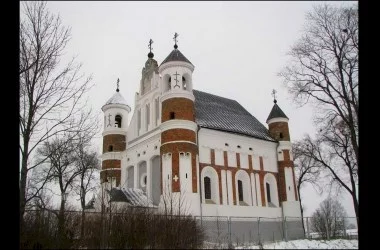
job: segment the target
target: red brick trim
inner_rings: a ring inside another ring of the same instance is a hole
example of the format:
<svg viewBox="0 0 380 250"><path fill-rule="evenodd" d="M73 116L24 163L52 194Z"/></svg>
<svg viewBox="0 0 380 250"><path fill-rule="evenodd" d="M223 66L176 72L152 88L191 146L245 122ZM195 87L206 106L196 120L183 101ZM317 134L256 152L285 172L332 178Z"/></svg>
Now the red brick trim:
<svg viewBox="0 0 380 250"><path fill-rule="evenodd" d="M125 135L115 134L111 134L103 137L103 153L109 152L108 149L109 145L112 145L113 147L113 152L120 152L125 150L126 148L126 137Z"/></svg>
<svg viewBox="0 0 380 250"><path fill-rule="evenodd" d="M237 168L240 168L241 167L240 162L240 153L236 153L236 156Z"/></svg>
<svg viewBox="0 0 380 250"><path fill-rule="evenodd" d="M291 166L293 177L294 190L295 196L295 200L298 201L298 198L297 189L295 176L294 165L292 168Z"/></svg>
<svg viewBox="0 0 380 250"><path fill-rule="evenodd" d="M284 160L283 161L289 162L290 160L290 154L288 149L284 149L283 152Z"/></svg>
<svg viewBox="0 0 380 250"><path fill-rule="evenodd" d="M170 120L170 113L173 112L175 113L175 119L194 121L195 121L194 112L194 102L186 98L172 98L162 102L162 123L168 120Z"/></svg>
<svg viewBox="0 0 380 250"><path fill-rule="evenodd" d="M249 169L249 170L253 170L253 162L252 155L248 155Z"/></svg>
<svg viewBox="0 0 380 250"><path fill-rule="evenodd" d="M108 160L104 160L102 163L102 170L103 170L111 168L120 168L121 166L121 161L119 160L110 159Z"/></svg>
<svg viewBox="0 0 380 250"><path fill-rule="evenodd" d="M177 141L179 140L184 141L188 141L196 143L196 134L194 131L186 129L169 129L171 130L167 130L161 133L161 143L163 144L167 142Z"/></svg>
<svg viewBox="0 0 380 250"><path fill-rule="evenodd" d="M278 164L278 172L279 170L278 179L278 189L279 199L280 203L287 200L286 188L285 175L284 168L287 167L288 162L279 161Z"/></svg>
<svg viewBox="0 0 380 250"><path fill-rule="evenodd" d="M259 157L260 165L260 170L263 171L264 170L263 165L263 160L262 156Z"/></svg>
<svg viewBox="0 0 380 250"><path fill-rule="evenodd" d="M211 165L213 165L214 167L215 163L215 150L213 149L210 150Z"/></svg>
<svg viewBox="0 0 380 250"><path fill-rule="evenodd" d="M269 132L273 138L279 141L290 141L290 136L289 132L288 123L286 122L275 122L268 125L269 129ZM280 138L280 133L282 133L283 138Z"/></svg>
<svg viewBox="0 0 380 250"><path fill-rule="evenodd" d="M170 153L172 154L172 178L173 178L177 175L179 177L179 152L189 152L191 153L192 171L192 179L193 193L197 193L197 178L196 157L198 154L198 149L197 145L192 144L188 143L179 142L177 143L172 143L163 145L160 147L160 151L161 159L163 154ZM172 179L172 188L173 192L179 192L180 188L180 180L179 178L176 182ZM162 163L161 165L161 178L162 176Z"/></svg>

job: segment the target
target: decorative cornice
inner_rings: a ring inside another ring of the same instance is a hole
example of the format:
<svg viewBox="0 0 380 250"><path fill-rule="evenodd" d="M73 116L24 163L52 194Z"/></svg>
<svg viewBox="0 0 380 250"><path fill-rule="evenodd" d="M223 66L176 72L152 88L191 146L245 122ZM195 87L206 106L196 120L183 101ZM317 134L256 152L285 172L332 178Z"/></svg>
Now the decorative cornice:
<svg viewBox="0 0 380 250"><path fill-rule="evenodd" d="M129 105L117 104L105 104L107 105L103 105L101 109L102 109L103 113L104 112L109 109L112 108L118 108L126 110L128 112L132 111L131 110L130 106Z"/></svg>
<svg viewBox="0 0 380 250"><path fill-rule="evenodd" d="M195 132L197 131L197 125L195 122L186 120L169 120L160 124L160 128L161 132L162 132L173 129L186 129L191 130Z"/></svg>
<svg viewBox="0 0 380 250"><path fill-rule="evenodd" d="M180 140L176 140L178 141L172 141L161 144L161 147L168 144L179 143L185 143L192 144L196 146L197 146L197 144L193 142Z"/></svg>
<svg viewBox="0 0 380 250"><path fill-rule="evenodd" d="M106 168L108 169L104 169L100 170L100 172L107 171L111 170L114 171L116 170L121 171L121 168Z"/></svg>
<svg viewBox="0 0 380 250"><path fill-rule="evenodd" d="M122 159L122 155L124 151L119 151L117 152L109 152L103 153L101 157L102 159L102 161L109 160L120 160Z"/></svg>
<svg viewBox="0 0 380 250"><path fill-rule="evenodd" d="M103 137L109 135L122 135L126 136L127 134L127 132L121 128L118 128L112 127L112 129L108 129L102 133L102 135Z"/></svg>
<svg viewBox="0 0 380 250"><path fill-rule="evenodd" d="M159 73L161 73L166 69L172 67L184 67L190 69L192 73L193 72L195 67L191 64L186 62L180 61L172 61L162 64L159 68Z"/></svg>
<svg viewBox="0 0 380 250"><path fill-rule="evenodd" d="M279 122L284 122L288 123L289 119L280 117L281 118L273 118L271 119L266 122L268 125L272 123Z"/></svg>

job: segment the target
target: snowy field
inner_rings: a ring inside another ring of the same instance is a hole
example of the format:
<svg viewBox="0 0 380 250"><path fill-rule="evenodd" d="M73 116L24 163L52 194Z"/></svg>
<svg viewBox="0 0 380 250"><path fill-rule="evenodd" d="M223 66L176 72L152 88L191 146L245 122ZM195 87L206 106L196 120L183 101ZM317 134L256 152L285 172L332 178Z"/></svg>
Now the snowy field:
<svg viewBox="0 0 380 250"><path fill-rule="evenodd" d="M263 249L358 249L358 240L352 240L338 239L336 240L332 240L328 241L322 240L297 240L285 242L285 241L274 243L263 244ZM240 247L235 247L235 249L260 249L260 246L238 246Z"/></svg>

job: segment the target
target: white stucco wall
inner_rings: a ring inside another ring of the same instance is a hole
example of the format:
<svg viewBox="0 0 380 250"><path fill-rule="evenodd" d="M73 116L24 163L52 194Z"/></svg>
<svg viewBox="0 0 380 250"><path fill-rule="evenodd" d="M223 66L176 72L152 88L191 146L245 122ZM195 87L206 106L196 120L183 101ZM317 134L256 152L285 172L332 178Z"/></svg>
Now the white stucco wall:
<svg viewBox="0 0 380 250"><path fill-rule="evenodd" d="M248 155L253 155L253 168L260 171L259 156L263 156L264 170L274 172L278 172L277 163L277 143L240 135L213 130L205 128L201 128L198 135L199 139L200 151L207 149L205 148L215 149L215 165L224 165L224 160L223 151L227 151L229 166L236 167L236 153L240 153L240 160L241 166L248 166ZM200 155L206 155L207 153L200 152ZM199 162L203 163L202 160Z"/></svg>
<svg viewBox="0 0 380 250"><path fill-rule="evenodd" d="M179 170L180 174L179 178L180 184L180 190L187 193L192 193L192 178L191 159L191 153L187 152L181 152L179 156Z"/></svg>
<svg viewBox="0 0 380 250"><path fill-rule="evenodd" d="M282 202L284 216L295 217L299 217L301 216L300 205L299 201L284 201L286 202Z"/></svg>
<svg viewBox="0 0 380 250"><path fill-rule="evenodd" d="M293 173L291 168L287 167L285 169L285 183L286 187L287 201L295 201L295 189L293 179Z"/></svg>
<svg viewBox="0 0 380 250"><path fill-rule="evenodd" d="M202 204L202 216L227 216L250 217L260 217L277 218L282 216L281 208L272 208L252 206L248 206L226 205L219 205L219 206L211 204Z"/></svg>

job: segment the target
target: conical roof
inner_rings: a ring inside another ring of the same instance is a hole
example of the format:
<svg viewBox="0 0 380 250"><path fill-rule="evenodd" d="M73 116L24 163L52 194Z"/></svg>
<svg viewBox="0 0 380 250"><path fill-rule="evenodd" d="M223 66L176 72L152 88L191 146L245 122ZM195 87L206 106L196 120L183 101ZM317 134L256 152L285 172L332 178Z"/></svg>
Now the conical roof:
<svg viewBox="0 0 380 250"><path fill-rule="evenodd" d="M106 103L105 105L112 104L120 104L125 105L129 106L128 105L126 101L122 95L117 91Z"/></svg>
<svg viewBox="0 0 380 250"><path fill-rule="evenodd" d="M289 119L277 104L276 101L267 119L267 121L273 118L285 118Z"/></svg>
<svg viewBox="0 0 380 250"><path fill-rule="evenodd" d="M181 61L186 62L192 64L178 49L174 49L166 58L161 64L161 65L168 62L173 61Z"/></svg>

